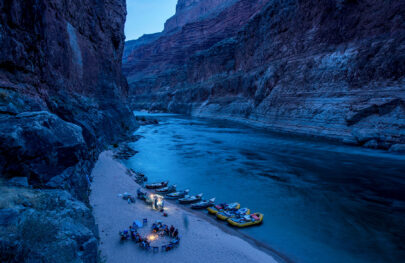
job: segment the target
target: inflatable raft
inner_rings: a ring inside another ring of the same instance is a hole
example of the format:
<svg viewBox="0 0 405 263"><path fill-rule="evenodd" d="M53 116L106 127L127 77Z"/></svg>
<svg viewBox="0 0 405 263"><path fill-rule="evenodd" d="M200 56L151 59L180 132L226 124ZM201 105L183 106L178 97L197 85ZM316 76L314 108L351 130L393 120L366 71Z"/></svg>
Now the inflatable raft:
<svg viewBox="0 0 405 263"><path fill-rule="evenodd" d="M238 217L242 217L250 214L250 209L248 208L241 208L243 209L239 209L236 211L226 211L218 212L216 215L217 218L224 221L230 218Z"/></svg>
<svg viewBox="0 0 405 263"><path fill-rule="evenodd" d="M189 192L189 190L187 189L183 191L180 191L167 194L166 197L168 199L177 199L182 198L188 194Z"/></svg>
<svg viewBox="0 0 405 263"><path fill-rule="evenodd" d="M172 186L168 186L161 188L155 189L156 192L161 193L171 193L176 192L176 185L170 185Z"/></svg>
<svg viewBox="0 0 405 263"><path fill-rule="evenodd" d="M210 207L214 204L215 198L212 198L212 199L200 201L200 202L193 204L191 206L192 209L201 209Z"/></svg>
<svg viewBox="0 0 405 263"><path fill-rule="evenodd" d="M234 203L226 204L222 204L211 206L213 207L208 207L207 209L210 214L212 214L216 215L218 212L226 210L231 210L235 209L236 210L240 208L240 204L236 202Z"/></svg>
<svg viewBox="0 0 405 263"><path fill-rule="evenodd" d="M188 196L186 195L185 197L178 200L180 204L189 204L201 201L203 195L201 192L200 194L193 196Z"/></svg>
<svg viewBox="0 0 405 263"><path fill-rule="evenodd" d="M230 225L242 228L242 227L246 227L260 224L262 223L264 215L261 213L254 213L250 215L246 215L240 218L235 218L237 217L232 218L228 218L227 221Z"/></svg>
<svg viewBox="0 0 405 263"><path fill-rule="evenodd" d="M168 185L168 181L163 181L165 182L154 183L150 184L146 184L145 187L148 189L157 189L165 187Z"/></svg>

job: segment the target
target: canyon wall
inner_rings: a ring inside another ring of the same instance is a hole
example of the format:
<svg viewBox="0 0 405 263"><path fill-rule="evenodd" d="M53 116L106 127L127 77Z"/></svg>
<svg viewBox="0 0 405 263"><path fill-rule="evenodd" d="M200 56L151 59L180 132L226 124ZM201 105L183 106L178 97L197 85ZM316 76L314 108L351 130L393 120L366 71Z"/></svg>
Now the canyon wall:
<svg viewBox="0 0 405 263"><path fill-rule="evenodd" d="M397 151L405 151L405 3L401 1L351 0L327 0L317 1L287 0L247 1L230 1L216 12L173 26L171 21L185 21L176 18L177 14L166 23L175 31L164 30L154 41L124 51L123 69L128 78L130 96L133 108L175 112L195 115L238 120L262 126L277 131L336 139L347 143ZM178 1L184 6L195 1ZM133 41L126 44L133 47L137 42Z"/></svg>
<svg viewBox="0 0 405 263"><path fill-rule="evenodd" d="M1 189L0 204L0 262L60 262L61 257L67 262L97 262L98 233L88 203L90 172L99 152L106 147L121 140L134 130L136 124L127 105L128 86L121 69L123 49L125 36L123 30L126 17L126 0L0 0L0 185Z"/></svg>

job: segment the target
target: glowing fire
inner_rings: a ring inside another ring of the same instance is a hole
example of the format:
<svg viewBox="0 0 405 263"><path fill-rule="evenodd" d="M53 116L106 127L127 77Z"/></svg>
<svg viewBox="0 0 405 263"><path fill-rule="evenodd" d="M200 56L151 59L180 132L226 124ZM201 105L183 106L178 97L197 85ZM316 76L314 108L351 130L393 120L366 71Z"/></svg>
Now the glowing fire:
<svg viewBox="0 0 405 263"><path fill-rule="evenodd" d="M158 237L158 235L154 234L150 234L150 236L149 234L147 238L149 241L153 241L157 239Z"/></svg>

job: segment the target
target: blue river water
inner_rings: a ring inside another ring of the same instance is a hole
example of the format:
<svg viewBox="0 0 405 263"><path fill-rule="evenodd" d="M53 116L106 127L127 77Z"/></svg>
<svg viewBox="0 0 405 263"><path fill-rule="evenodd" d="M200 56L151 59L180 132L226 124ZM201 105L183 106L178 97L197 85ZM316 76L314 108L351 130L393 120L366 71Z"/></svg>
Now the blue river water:
<svg viewBox="0 0 405 263"><path fill-rule="evenodd" d="M331 143L310 138L282 135L228 121L194 118L178 115L158 115L146 115L146 117L158 119L160 124L141 126L135 133L144 136L132 145L139 153L124 163L129 167L146 174L150 182L168 180L172 184L176 184L178 189L190 189L192 194L204 193L205 198L216 197L218 202L239 202L244 207L249 207L252 212L258 211L264 213L264 223L260 226L239 230L271 247L295 262L311 263L326 262L332 263L389 262L405 262L405 156Z"/></svg>

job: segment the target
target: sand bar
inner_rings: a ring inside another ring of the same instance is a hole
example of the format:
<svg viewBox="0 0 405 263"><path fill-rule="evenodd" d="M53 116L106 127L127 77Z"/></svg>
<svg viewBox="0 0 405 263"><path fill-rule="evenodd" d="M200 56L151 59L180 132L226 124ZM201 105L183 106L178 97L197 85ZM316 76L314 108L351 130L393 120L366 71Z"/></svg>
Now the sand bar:
<svg viewBox="0 0 405 263"><path fill-rule="evenodd" d="M101 256L108 262L140 262L144 263L153 262L259 262L273 263L277 262L272 256L256 248L250 243L234 235L226 233L213 224L173 203L167 203L166 205L169 216L164 218L161 213L154 211L139 200L134 204L129 204L116 195L126 192L135 194L139 186L132 178L127 175L125 166L112 158L112 152L103 152L99 157L92 174L94 179L92 184L91 203L94 209L94 215L100 231L100 242ZM153 221L160 220L169 225L173 224L178 228L181 238L181 243L179 247L169 252L152 253L152 251L144 251L132 241L120 242L118 234L120 230L125 229L136 219L141 220L148 217L149 225L147 231ZM184 223L184 217L187 217L188 224Z"/></svg>

